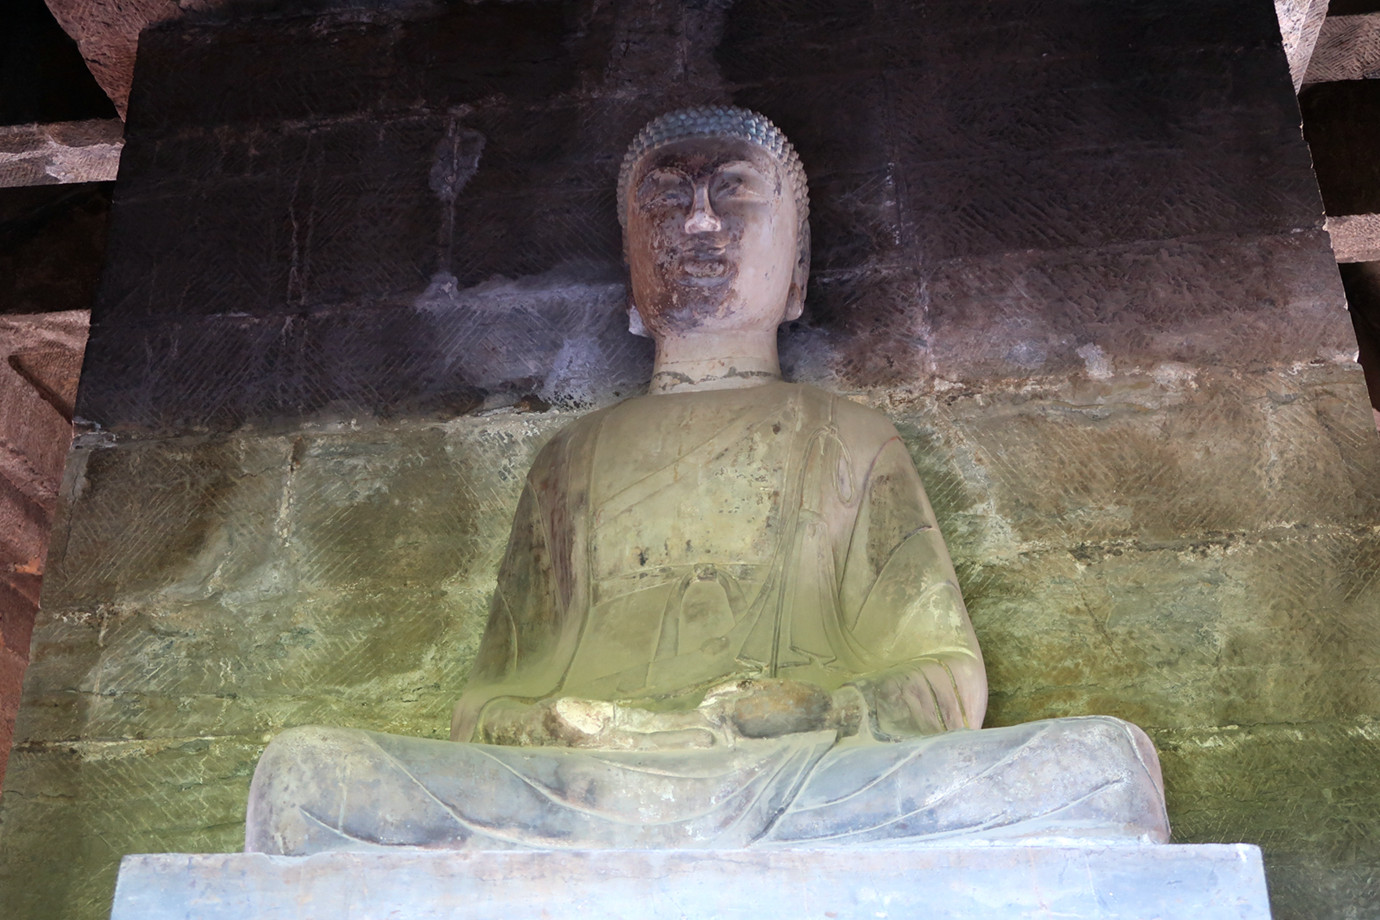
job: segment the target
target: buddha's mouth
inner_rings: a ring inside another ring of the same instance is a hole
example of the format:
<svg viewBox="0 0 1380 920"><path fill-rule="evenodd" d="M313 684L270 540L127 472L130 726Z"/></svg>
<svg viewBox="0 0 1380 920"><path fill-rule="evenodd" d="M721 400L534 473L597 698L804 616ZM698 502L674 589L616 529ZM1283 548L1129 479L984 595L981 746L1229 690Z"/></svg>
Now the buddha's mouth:
<svg viewBox="0 0 1380 920"><path fill-rule="evenodd" d="M720 248L699 248L682 252L674 262L675 269L685 282L700 285L712 285L726 280L733 274L731 261L724 250Z"/></svg>
<svg viewBox="0 0 1380 920"><path fill-rule="evenodd" d="M727 275L728 265L723 260L684 260L680 266L682 271L693 279L704 280L718 279Z"/></svg>

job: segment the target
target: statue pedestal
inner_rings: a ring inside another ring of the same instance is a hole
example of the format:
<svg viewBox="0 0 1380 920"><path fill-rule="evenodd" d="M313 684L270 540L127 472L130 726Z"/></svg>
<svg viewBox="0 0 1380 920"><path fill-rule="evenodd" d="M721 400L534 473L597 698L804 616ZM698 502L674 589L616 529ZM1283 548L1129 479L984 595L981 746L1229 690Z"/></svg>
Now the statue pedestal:
<svg viewBox="0 0 1380 920"><path fill-rule="evenodd" d="M711 851L545 851L325 853L302 858L251 854L163 854L127 856L122 862L111 920L370 920L396 917L411 920L505 920L587 918L602 920L691 920L695 918L770 920L913 918L1141 918L1192 917L1196 920L1266 920L1270 917L1260 851L1252 845L995 846Z"/></svg>

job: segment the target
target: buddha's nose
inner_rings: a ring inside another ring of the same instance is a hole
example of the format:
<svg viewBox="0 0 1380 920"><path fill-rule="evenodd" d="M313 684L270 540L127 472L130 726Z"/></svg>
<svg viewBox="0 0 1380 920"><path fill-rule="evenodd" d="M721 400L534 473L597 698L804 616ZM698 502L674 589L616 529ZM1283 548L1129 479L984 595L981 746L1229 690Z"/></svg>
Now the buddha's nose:
<svg viewBox="0 0 1380 920"><path fill-rule="evenodd" d="M691 210L687 217L684 228L686 233L696 233L715 232L721 229L721 224L710 203L707 186L696 184L693 201Z"/></svg>

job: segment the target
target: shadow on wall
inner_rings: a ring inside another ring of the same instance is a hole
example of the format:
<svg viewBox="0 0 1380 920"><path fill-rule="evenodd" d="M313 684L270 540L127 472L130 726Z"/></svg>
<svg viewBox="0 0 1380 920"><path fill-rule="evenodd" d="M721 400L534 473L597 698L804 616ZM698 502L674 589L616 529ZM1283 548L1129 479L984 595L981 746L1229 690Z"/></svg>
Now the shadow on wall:
<svg viewBox="0 0 1380 920"><path fill-rule="evenodd" d="M1380 430L1380 262L1346 263L1339 266L1353 324L1357 335L1359 359L1365 373L1366 384L1377 430Z"/></svg>

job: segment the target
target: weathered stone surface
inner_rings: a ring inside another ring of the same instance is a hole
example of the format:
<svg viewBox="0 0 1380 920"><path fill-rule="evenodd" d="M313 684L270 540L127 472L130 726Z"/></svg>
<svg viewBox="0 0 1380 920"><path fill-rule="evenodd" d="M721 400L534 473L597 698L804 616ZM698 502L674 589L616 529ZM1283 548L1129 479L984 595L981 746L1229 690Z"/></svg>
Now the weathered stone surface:
<svg viewBox="0 0 1380 920"><path fill-rule="evenodd" d="M224 315L128 322L96 327L103 346L93 349L84 373L93 383L82 391L76 414L87 424L122 419L121 425L152 430L231 431L246 425L292 429L303 417L344 422L363 417L444 418L507 405L597 406L638 391L648 377L651 343L628 334L623 286L556 274L548 283L499 282L460 292L449 277L438 278L413 304L332 310L301 317ZM259 380L275 380L273 387L252 385Z"/></svg>
<svg viewBox="0 0 1380 920"><path fill-rule="evenodd" d="M104 916L121 852L238 849L250 772L269 733L314 722L438 737L473 653L522 468L567 413L546 404L600 405L628 392L570 381L646 379L646 342L625 336L612 182L624 144L648 117L677 104L733 101L763 107L797 142L815 186L817 276L804 321L782 339L794 375L871 401L901 423L953 551L994 680L993 721L1101 710L1146 722L1164 754L1172 817L1182 839L1263 841L1279 918L1366 916L1377 898L1374 768L1376 445L1353 352L1302 146L1274 14L1267 2L784 3L744 0L732 5L484 4L419 18L330 15L151 32L124 156L107 276L78 414L106 429L69 480L13 763L0 809L0 900L15 917Z"/></svg>
<svg viewBox="0 0 1380 920"><path fill-rule="evenodd" d="M1297 90L1305 80L1311 60L1316 52L1328 9L1328 0L1275 0L1275 7L1294 85Z"/></svg>
<svg viewBox="0 0 1380 920"><path fill-rule="evenodd" d="M195 1L179 3L175 0L120 0L95 6L73 0L47 0L49 8L62 27L77 43L94 77L115 105L123 119L131 86L139 33L147 25L178 16L185 6L195 6Z"/></svg>
<svg viewBox="0 0 1380 920"><path fill-rule="evenodd" d="M0 453L0 780L4 774L37 609L51 524L71 435L71 417L89 314L76 310L36 315L0 315Z"/></svg>
<svg viewBox="0 0 1380 920"><path fill-rule="evenodd" d="M1366 79L1380 76L1380 12L1361 15L1347 15L1329 16L1322 24L1316 47L1304 79L1305 83Z"/></svg>
<svg viewBox="0 0 1380 920"><path fill-rule="evenodd" d="M1258 841L1266 853L1266 866L1275 917L1367 916L1377 904L1375 814L1380 804L1380 785L1371 766L1375 762L1377 734L1375 719L1366 717L1280 725L1241 725L1154 733L1168 775L1176 777L1167 787L1178 839L1208 842L1235 840L1244 833ZM1299 828L1300 814L1315 816Z"/></svg>
<svg viewBox="0 0 1380 920"><path fill-rule="evenodd" d="M449 854L326 854L298 859L250 854L223 856L149 855L128 857L123 865L111 920L214 920L326 918L359 911L371 916L397 913L414 918L497 918L552 912L618 918L793 918L816 915L844 918L907 916L1018 918L1049 912L1075 918L1129 918L1189 915L1217 920L1267 920L1270 915L1259 852L1252 846L1084 848L1062 847L927 848L906 851L854 850L847 854L787 849L760 855L744 851L721 851L712 855L646 851Z"/></svg>
<svg viewBox="0 0 1380 920"><path fill-rule="evenodd" d="M21 745L13 752L8 783L21 794L4 796L6 857L0 876L7 914L17 917L108 917L119 858L126 853L143 851L153 840L166 840L179 850L220 853L238 849L242 842L243 791L263 737L192 736L171 742L93 739L39 748Z"/></svg>
<svg viewBox="0 0 1380 920"><path fill-rule="evenodd" d="M116 178L123 141L123 124L116 120L16 126L0 128L0 187L5 187L112 181Z"/></svg>
<svg viewBox="0 0 1380 920"><path fill-rule="evenodd" d="M1158 550L1132 544L1081 548L1001 566L987 564L969 578L975 627L983 639L992 683L991 720L995 725L1024 721L1036 713L1067 711L1107 712L1152 728L1253 723L1264 717L1303 724L1370 712L1380 703L1380 669L1372 597L1380 564L1375 535L1306 532L1242 545L1225 536ZM1036 660L1045 663L1050 676L1037 676L1029 669ZM1154 687L1144 683L1148 671L1161 673Z"/></svg>
<svg viewBox="0 0 1380 920"><path fill-rule="evenodd" d="M1331 276L1333 258L1323 231L1241 240L1180 240L1043 253L1012 253L981 260L954 260L937 266L929 281L929 359L938 377L972 383L985 377L1082 373L1093 379L1106 374L1181 364L1194 367L1224 364L1245 369L1315 361L1351 361L1354 340ZM866 370L861 361L850 377Z"/></svg>
<svg viewBox="0 0 1380 920"><path fill-rule="evenodd" d="M1364 735L1345 728L1380 704L1373 599L1380 558L1374 530L1376 461L1358 377L1323 367L1271 379L1198 371L1008 395L993 404L994 392L909 403L897 414L949 539L992 677L992 725L1079 712L1105 712L1142 722L1160 744L1192 726L1197 747L1218 751L1223 727L1280 721L1302 728L1263 731L1199 766L1195 754L1166 754L1166 776L1181 841L1261 839L1271 860L1286 860L1294 900L1275 901L1280 917L1331 911L1314 890L1345 864L1326 831L1291 837L1281 806L1261 811L1249 791L1267 782L1283 803L1301 776L1325 775L1353 812L1368 815L1374 796L1345 777L1370 756ZM61 814L64 799L42 792L60 763L72 763L70 795L102 799L112 787L162 789L133 822L113 801L85 814L71 832L124 842L125 852L171 846L169 832L222 834L214 848L237 848L250 772L266 739L286 726L321 722L439 738L474 649L521 476L537 447L570 416L508 412L486 418L264 437L248 435L175 445L154 441L82 450L102 460L72 469L92 519L70 529L48 610L38 629L15 770L7 785L4 832L12 852L0 885L67 838L43 830L45 809ZM99 546L125 526L121 508L165 508L142 517L144 562L123 576L101 566ZM70 878L91 905L113 884L114 859L90 852L90 878ZM245 500L168 502L159 496L172 469L183 469L184 495L243 495ZM167 783L170 768L209 786L192 815L190 795ZM1150 445L1172 442L1197 459L1181 469ZM221 742L232 761L205 764L202 744ZM1374 858L1363 834L1353 846L1357 861ZM209 576L197 558L215 558L222 580ZM179 464L148 466L171 447ZM121 756L75 769L99 751ZM1331 813L1323 792L1314 812Z"/></svg>
<svg viewBox="0 0 1380 920"><path fill-rule="evenodd" d="M417 21L385 16L277 20L269 32L250 22L161 28L148 34L121 194L81 415L104 426L170 430L274 418L285 424L327 412L465 411L487 397L604 402L645 378L646 346L621 331L621 272L612 185L624 144L649 117L677 102L734 101L769 113L797 145L814 185L815 269L797 376L863 388L939 376L955 380L1069 372L1082 366L1078 348L1100 347L1117 366L1208 360L1267 365L1335 353L1349 334L1335 285L1318 274L1329 258L1320 212L1272 14L1259 2L1187 12L1171 3L1124 8L1082 3L1064 21L1027 11L975 16L965 3L910 7L836 4L794 18L764 0L723 11L650 8L590 15L568 41L556 6L469 7ZM273 378L274 387L219 389L207 399L195 382L206 368ZM561 364L611 368L620 385L602 390L561 380ZM701 74L701 96L683 100L675 66ZM464 179L444 197L431 184L442 165ZM678 46L678 65L653 50L669 42ZM189 196L198 202L195 219L182 218Z"/></svg>
<svg viewBox="0 0 1380 920"><path fill-rule="evenodd" d="M961 530L949 540L965 546L965 555L998 560L1032 548L1080 543L1139 540L1153 546L1209 534L1247 533L1303 525L1371 526L1380 512L1373 439L1359 422L1365 403L1354 372L1342 374L1325 367L1294 373L1260 376L1165 365L1151 375L1071 382L1063 387L1027 388L1023 397L994 398L957 392L938 404L937 414L897 414L908 437L936 439L916 454L932 500ZM952 457L950 470L935 470L933 457Z"/></svg>
<svg viewBox="0 0 1380 920"><path fill-rule="evenodd" d="M74 697L82 700L81 715L100 737L117 737L136 721L149 737L179 732L193 710L198 721L248 733L311 721L341 721L320 690L350 704L352 725L443 736L444 718L469 666L514 504L533 451L569 417L510 413L498 417L352 433L188 441L179 452L158 441L135 448L85 447L74 453L68 476L92 512L60 519L55 532L70 562L50 582L45 604L66 614L39 627L34 654L45 663L29 683L33 701L24 738L63 738L79 732L65 707ZM133 559L141 576L125 587L112 559Z"/></svg>
<svg viewBox="0 0 1380 920"><path fill-rule="evenodd" d="M1380 261L1380 214L1357 214L1328 218L1326 225L1337 261L1341 263Z"/></svg>

